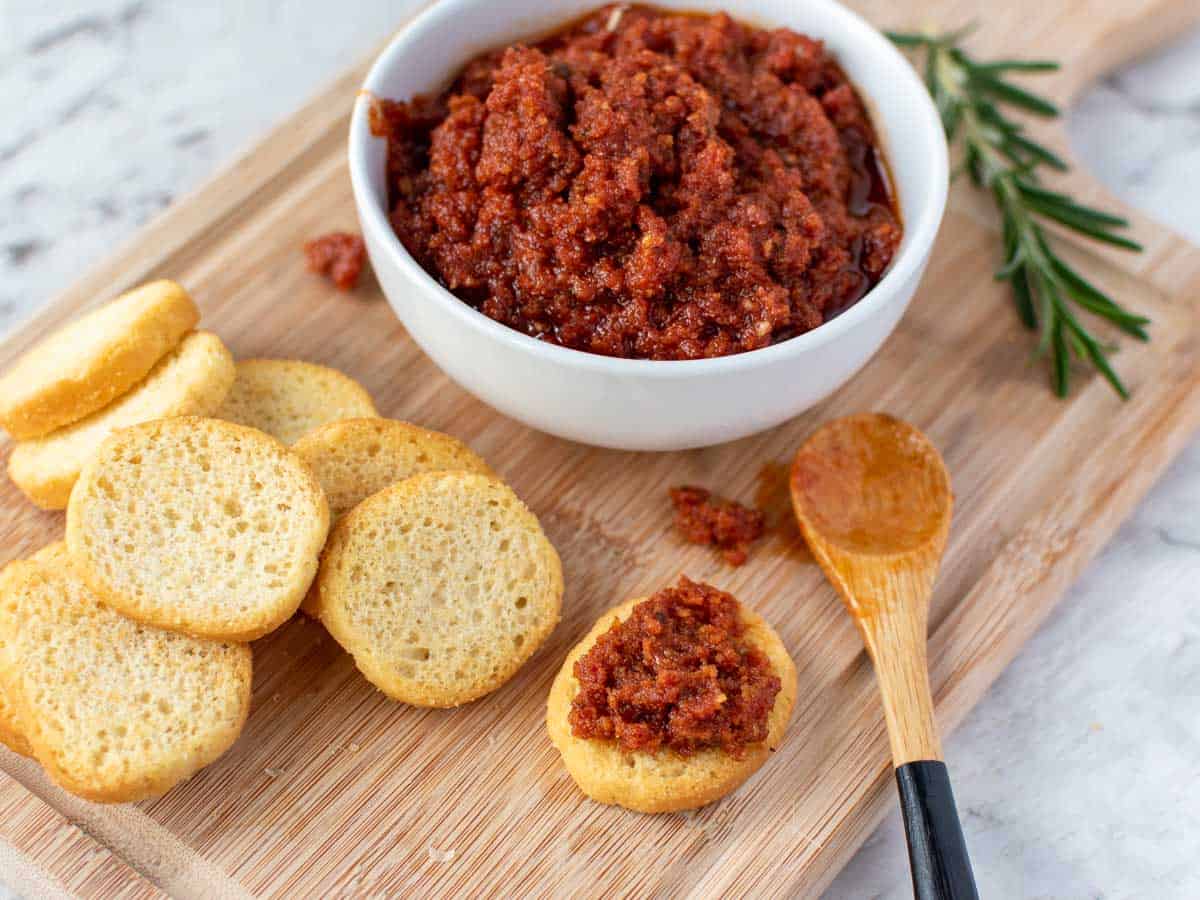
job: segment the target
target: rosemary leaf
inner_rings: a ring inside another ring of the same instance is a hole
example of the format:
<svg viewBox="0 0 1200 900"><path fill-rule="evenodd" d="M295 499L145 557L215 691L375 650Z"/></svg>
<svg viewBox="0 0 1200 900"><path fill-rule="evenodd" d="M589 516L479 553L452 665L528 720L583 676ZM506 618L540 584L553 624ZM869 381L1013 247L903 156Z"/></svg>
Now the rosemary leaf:
<svg viewBox="0 0 1200 900"><path fill-rule="evenodd" d="M1030 209L1044 216L1067 226L1073 230L1103 242L1134 251L1142 250L1141 245L1133 240L1112 234L1101 225L1097 224L1086 215L1079 213L1068 205L1052 203L1028 197L1027 204Z"/></svg>
<svg viewBox="0 0 1200 900"><path fill-rule="evenodd" d="M1030 161L1044 163L1057 170L1064 172L1069 170L1068 164L1060 157L1048 149L1014 132L1009 137L1009 142L1016 148L1026 154Z"/></svg>
<svg viewBox="0 0 1200 900"><path fill-rule="evenodd" d="M973 72L969 76L969 83L976 89L985 93L989 93L998 99L1045 117L1056 117L1059 113L1058 108L1050 102L997 77Z"/></svg>
<svg viewBox="0 0 1200 900"><path fill-rule="evenodd" d="M1053 327L1054 363L1053 381L1055 392L1063 398L1069 394L1070 378L1070 354L1063 333L1063 328L1061 320L1056 320Z"/></svg>
<svg viewBox="0 0 1200 900"><path fill-rule="evenodd" d="M1037 328L1037 319L1032 296L1027 277L1023 268L1017 268L1009 279L1011 284L1018 313L1024 325L1031 330Z"/></svg>
<svg viewBox="0 0 1200 900"><path fill-rule="evenodd" d="M1059 70L1060 64L1054 61L1044 60L999 60L986 63L974 63L970 70L987 74L999 74L1012 71L1023 72L1047 72ZM910 47L917 44L909 44Z"/></svg>
<svg viewBox="0 0 1200 900"><path fill-rule="evenodd" d="M927 39L925 35L920 33L910 33L894 31L885 31L885 35L894 43L903 47L918 47L923 45Z"/></svg>
<svg viewBox="0 0 1200 900"><path fill-rule="evenodd" d="M1076 203L1067 195L1043 189L1025 179L1018 179L1018 185L1024 193L1050 204L1060 205L1069 209L1076 214L1094 221L1098 225L1121 227L1128 227L1129 223L1127 219Z"/></svg>

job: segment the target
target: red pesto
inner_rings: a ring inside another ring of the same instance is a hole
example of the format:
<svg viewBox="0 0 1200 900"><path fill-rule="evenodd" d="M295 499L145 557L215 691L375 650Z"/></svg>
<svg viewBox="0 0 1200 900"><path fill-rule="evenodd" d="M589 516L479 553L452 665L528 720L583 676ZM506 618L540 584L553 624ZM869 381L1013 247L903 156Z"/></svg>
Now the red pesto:
<svg viewBox="0 0 1200 900"><path fill-rule="evenodd" d="M746 746L767 739L769 716L782 683L765 655L744 641L739 602L721 590L681 577L677 586L664 589L634 607L629 617L601 635L591 649L575 663L573 673L581 686L568 714L573 735L585 739L615 740L623 751L653 752L664 747L684 756L714 746L740 758Z"/></svg>
<svg viewBox="0 0 1200 900"><path fill-rule="evenodd" d="M743 564L747 559L749 545L763 535L765 528L765 516L761 511L747 507L734 501L714 498L707 489L691 486L683 486L670 489L669 493L675 508L675 526L692 543L715 546L720 549L726 561L735 566Z"/></svg>
<svg viewBox="0 0 1200 900"><path fill-rule="evenodd" d="M611 356L668 360L715 357L760 348L811 330L858 300L884 275L902 235L871 123L855 90L821 42L785 29L767 30L737 23L726 15L672 15L646 7L608 6L538 42L488 53L469 62L447 93L405 102L379 101L372 109L372 128L388 140L387 172L393 228L419 263L458 297L499 322L546 342Z"/></svg>
<svg viewBox="0 0 1200 900"><path fill-rule="evenodd" d="M352 291L356 286L366 260L365 243L360 235L344 232L332 232L304 243L304 251L310 271L328 278L341 291Z"/></svg>

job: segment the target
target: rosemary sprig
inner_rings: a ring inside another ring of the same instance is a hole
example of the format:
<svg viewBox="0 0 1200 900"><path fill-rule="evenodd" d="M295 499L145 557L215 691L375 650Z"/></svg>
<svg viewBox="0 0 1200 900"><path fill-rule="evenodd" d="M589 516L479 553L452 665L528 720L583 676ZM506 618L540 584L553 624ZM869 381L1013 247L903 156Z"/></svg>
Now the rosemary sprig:
<svg viewBox="0 0 1200 900"><path fill-rule="evenodd" d="M1043 187L1038 176L1041 169L1067 171L1066 161L1027 135L1021 124L1010 117L1009 108L1044 117L1056 117L1059 111L1053 103L1011 82L1011 75L1056 71L1058 63L1040 60L975 61L960 47L970 28L942 34L888 32L889 38L899 46L924 51L924 79L940 114L948 139L962 143L962 167L978 187L991 191L1001 217L1005 259L995 277L1010 284L1018 314L1026 327L1039 332L1038 352L1050 357L1051 382L1058 396L1068 395L1072 358L1092 364L1124 399L1128 390L1107 359L1112 348L1092 334L1076 314L1080 309L1106 320L1125 333L1145 342L1148 319L1125 309L1068 265L1055 251L1043 225L1048 220L1086 237L1137 252L1141 245L1115 232L1129 225L1125 219L1075 202L1070 196Z"/></svg>

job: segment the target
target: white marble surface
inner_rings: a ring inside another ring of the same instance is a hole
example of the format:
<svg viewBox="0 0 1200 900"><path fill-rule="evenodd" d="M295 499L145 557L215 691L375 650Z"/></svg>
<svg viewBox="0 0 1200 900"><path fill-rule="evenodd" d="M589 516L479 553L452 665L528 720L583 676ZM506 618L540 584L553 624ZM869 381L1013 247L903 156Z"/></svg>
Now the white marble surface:
<svg viewBox="0 0 1200 900"><path fill-rule="evenodd" d="M983 894L993 898L1191 898L1200 896L1200 551L1200 442L1194 442L950 741L946 748ZM412 1L356 3L347 22L343 5L304 0L204 3L0 0L0 334L6 331L178 196L195 186L372 45L403 16ZM1198 31L1166 51L1098 85L1072 114L1071 129L1078 153L1118 194L1200 242L1200 38ZM892 814L832 886L830 898L909 897L902 829Z"/></svg>

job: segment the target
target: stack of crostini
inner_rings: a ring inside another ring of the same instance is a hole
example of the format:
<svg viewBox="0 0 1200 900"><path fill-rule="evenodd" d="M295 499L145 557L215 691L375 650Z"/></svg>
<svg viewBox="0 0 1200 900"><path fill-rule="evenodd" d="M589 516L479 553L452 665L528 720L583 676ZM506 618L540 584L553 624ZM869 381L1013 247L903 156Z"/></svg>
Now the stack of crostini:
<svg viewBox="0 0 1200 900"><path fill-rule="evenodd" d="M548 636L559 619L563 586L560 562L534 516L476 453L450 436L380 417L367 391L350 377L327 367L291 360L249 360L236 364L217 336L196 330L197 307L180 285L162 280L130 292L45 339L0 380L0 423L16 441L9 456L9 475L34 504L66 511L65 538L7 566L0 575L0 741L39 761L57 784L97 801L130 801L158 795L219 757L237 739L250 708L251 642L285 624L300 606L323 623L370 681L394 699L419 705L452 706L481 697L509 679Z"/></svg>

